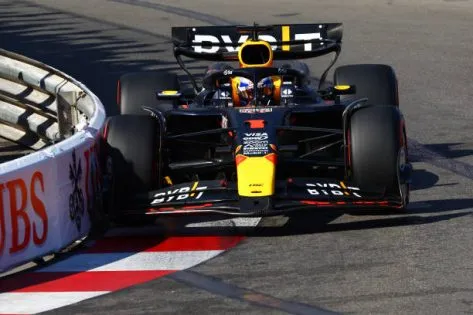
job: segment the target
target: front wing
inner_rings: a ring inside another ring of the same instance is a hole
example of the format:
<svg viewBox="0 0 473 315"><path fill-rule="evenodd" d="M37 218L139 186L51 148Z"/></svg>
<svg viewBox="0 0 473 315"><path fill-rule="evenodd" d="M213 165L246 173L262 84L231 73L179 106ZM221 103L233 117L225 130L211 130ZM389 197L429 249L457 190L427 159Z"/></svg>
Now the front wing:
<svg viewBox="0 0 473 315"><path fill-rule="evenodd" d="M265 216L276 215L295 210L328 208L341 209L372 208L400 208L404 206L400 195L386 195L384 187L357 187L345 182L333 180L310 178L296 178L283 181L276 181L275 186L275 194L267 197L243 197L239 196L236 184L219 180L191 182L172 186L144 194L133 196L129 201L126 208L131 209L123 214L145 214L149 215L199 213L216 213L234 216Z"/></svg>

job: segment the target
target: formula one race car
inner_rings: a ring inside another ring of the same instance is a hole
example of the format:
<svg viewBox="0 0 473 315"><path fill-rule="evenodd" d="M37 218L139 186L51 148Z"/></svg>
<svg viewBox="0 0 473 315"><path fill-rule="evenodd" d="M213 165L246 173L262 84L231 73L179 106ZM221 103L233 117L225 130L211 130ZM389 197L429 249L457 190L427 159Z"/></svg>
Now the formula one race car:
<svg viewBox="0 0 473 315"><path fill-rule="evenodd" d="M106 147L105 187L111 216L117 218L139 215L191 213L219 213L238 216L269 216L294 210L326 208L371 208L404 209L408 203L411 166L408 159L405 122L399 108L397 80L393 69L388 65L366 64L342 66L335 70L332 85L324 81L341 50L342 24L332 23L257 26L176 27L172 29L174 54L178 63L188 76L191 88L184 89L175 74L155 72L133 73L122 76L118 85L118 103L122 114L108 118L104 132ZM323 55L334 52L334 58L319 80L318 86L312 86L308 66L298 60ZM199 84L183 63L182 56L212 61Z"/></svg>

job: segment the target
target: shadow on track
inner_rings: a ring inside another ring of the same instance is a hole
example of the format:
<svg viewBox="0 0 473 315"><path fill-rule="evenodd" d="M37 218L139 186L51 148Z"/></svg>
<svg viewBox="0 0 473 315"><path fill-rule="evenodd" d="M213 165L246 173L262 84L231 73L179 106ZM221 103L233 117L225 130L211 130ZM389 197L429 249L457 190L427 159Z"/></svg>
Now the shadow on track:
<svg viewBox="0 0 473 315"><path fill-rule="evenodd" d="M438 144L424 144L424 147L445 157L450 159L455 158L465 157L473 155L473 150L469 149L463 149L464 143L442 143Z"/></svg>
<svg viewBox="0 0 473 315"><path fill-rule="evenodd" d="M421 225L450 220L473 214L473 210L466 210L473 208L473 199L450 199L446 200L437 200L411 203L411 209L407 213L387 214L379 210L353 212L358 217L356 221L331 223L346 213L334 210L328 211L305 211L297 212L283 216L265 218L261 225L254 227L221 227L217 226L205 227L185 227L191 223L199 222L199 217L175 218L164 218L160 220L159 230L167 236L193 236L197 235L218 236L237 236L260 237L311 234L357 230L386 228L388 227ZM209 217L205 217L200 221L209 221Z"/></svg>
<svg viewBox="0 0 473 315"><path fill-rule="evenodd" d="M165 72L173 72L178 71L179 67L171 55L172 45L169 37L133 28L51 8L19 0L0 4L0 47L26 56L52 66L68 74L87 85L98 96L105 106L108 115L116 115L115 95L117 80L123 73L159 69ZM170 27L164 31L170 33ZM194 64L192 60L187 64Z"/></svg>
<svg viewBox="0 0 473 315"><path fill-rule="evenodd" d="M412 178L411 191L420 190L430 188L436 185L439 180L439 176L431 172L424 169L414 169L412 173ZM457 183L452 183L453 186Z"/></svg>
<svg viewBox="0 0 473 315"><path fill-rule="evenodd" d="M123 252L128 254L115 257L112 255L106 259L100 256L96 262L90 261L86 264L93 268L97 268L114 262L150 248L158 246L171 238L180 237L210 237L214 236L225 237L222 241L240 242L235 237L239 239L246 237L276 237L294 235L312 234L408 226L421 225L450 220L473 214L473 210L466 210L473 208L473 199L451 199L412 203L412 209L406 214L398 214L394 216L383 214L379 211L371 213L363 213L372 217L358 217L356 221L344 222L333 222L345 213L337 211L306 211L283 216L265 218L261 225L251 226L229 224L223 225L199 226L199 223L219 220L232 221L227 217L222 216L204 217L195 216L177 217L163 217L154 225L129 228L124 228L124 232L118 232L118 239L117 248L107 249L113 252ZM24 287L30 289L49 282L54 283L77 277L81 272L54 272L50 273L34 272L43 267L54 266L69 259L74 259L78 255L96 251L102 241L99 239L82 245L69 252L59 254L49 262L13 275L1 278L1 292L21 291ZM129 252L130 245L134 250ZM423 207L416 207L419 203Z"/></svg>

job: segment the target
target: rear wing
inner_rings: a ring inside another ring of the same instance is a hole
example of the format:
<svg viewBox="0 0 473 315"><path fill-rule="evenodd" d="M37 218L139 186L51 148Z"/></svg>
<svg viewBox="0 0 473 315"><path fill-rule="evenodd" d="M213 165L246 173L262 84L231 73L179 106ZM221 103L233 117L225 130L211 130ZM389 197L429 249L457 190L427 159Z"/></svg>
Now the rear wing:
<svg viewBox="0 0 473 315"><path fill-rule="evenodd" d="M192 58L213 61L228 61L237 60L238 47L247 40L263 40L271 44L275 60L280 60L310 58L327 54L331 52L339 52L341 47L342 23L323 23L321 24L295 24L260 26L256 24L252 26L207 26L185 27L172 27L172 35L175 55L184 55Z"/></svg>
<svg viewBox="0 0 473 315"><path fill-rule="evenodd" d="M341 43L343 31L341 23L321 23L317 24L294 24L261 26L256 24L252 26L212 26L172 27L172 36L174 47L174 55L180 67L187 73L196 93L201 90L193 76L186 67L181 57L183 55L191 58L212 61L238 61L238 51L241 45L249 40L254 41L265 41L269 43L273 52L272 56L273 60L280 60L312 58L335 52L333 59L321 76L319 82L320 89L330 69L335 63L341 51Z"/></svg>

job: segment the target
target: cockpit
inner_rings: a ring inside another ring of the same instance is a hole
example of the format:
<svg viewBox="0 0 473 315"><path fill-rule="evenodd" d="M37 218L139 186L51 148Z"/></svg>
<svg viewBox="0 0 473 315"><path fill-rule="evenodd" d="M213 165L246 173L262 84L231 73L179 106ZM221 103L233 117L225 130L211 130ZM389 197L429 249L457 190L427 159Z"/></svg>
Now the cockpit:
<svg viewBox="0 0 473 315"><path fill-rule="evenodd" d="M305 76L299 70L280 67L280 68L269 67L265 68L256 67L248 68L234 69L227 67L228 68L208 71L203 80L203 90L198 98L206 105L218 105L228 107L263 106L289 106L309 101L310 103L318 102L317 93L304 84Z"/></svg>

